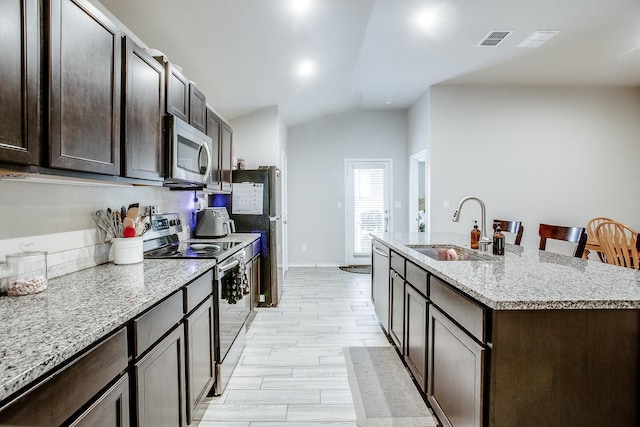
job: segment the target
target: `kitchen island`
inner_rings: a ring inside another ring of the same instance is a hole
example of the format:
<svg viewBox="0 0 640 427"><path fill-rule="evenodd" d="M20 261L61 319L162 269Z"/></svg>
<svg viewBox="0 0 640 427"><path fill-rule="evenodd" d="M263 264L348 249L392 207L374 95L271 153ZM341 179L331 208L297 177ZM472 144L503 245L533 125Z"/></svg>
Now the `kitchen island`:
<svg viewBox="0 0 640 427"><path fill-rule="evenodd" d="M186 324L208 304L212 291L213 269L216 263L214 259L145 259L142 263L127 265L105 264L49 280L48 289L38 294L18 297L0 296L0 320L3 326L0 330L0 424L5 425L5 416L13 416L13 407L24 406L29 409L29 400L42 388L53 386L60 394L49 393L41 398L57 406L65 406L69 395L83 387L65 386L59 379L65 377L88 383L95 383L96 390L105 393L118 386L122 396L117 413L128 419L129 409L128 382L134 381L145 360L150 358L161 344L174 336L179 345L180 363L184 363L184 346L185 334L181 325ZM242 233L228 239L240 243L238 251L260 238L258 234ZM184 389L184 378L178 380L180 388ZM40 424L27 425L47 425L47 419L42 419ZM93 394L82 394L95 401ZM110 373L101 376L103 368ZM184 365L179 374L184 375ZM110 390L101 388L108 384Z"/></svg>
<svg viewBox="0 0 640 427"><path fill-rule="evenodd" d="M416 233L375 240L390 249L388 298L376 297L374 304L388 304L389 319L387 331L443 425L507 426L570 425L635 425L639 422L640 346L640 272L605 264L507 244L505 256L470 250L468 236L451 233ZM420 247L457 247L478 256L477 260L440 261L419 252Z"/></svg>

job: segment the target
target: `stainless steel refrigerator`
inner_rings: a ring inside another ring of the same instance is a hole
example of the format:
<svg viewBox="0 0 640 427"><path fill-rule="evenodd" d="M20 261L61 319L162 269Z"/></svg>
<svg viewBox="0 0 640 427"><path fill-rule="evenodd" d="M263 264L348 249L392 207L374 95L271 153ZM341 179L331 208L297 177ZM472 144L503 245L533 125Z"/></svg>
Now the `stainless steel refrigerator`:
<svg viewBox="0 0 640 427"><path fill-rule="evenodd" d="M261 234L261 271L260 306L277 306L280 300L282 292L281 286L283 273L281 247L282 249L281 186L280 171L274 165L253 170L234 170L232 174L233 188L231 200L230 215L235 223L236 232L252 232Z"/></svg>

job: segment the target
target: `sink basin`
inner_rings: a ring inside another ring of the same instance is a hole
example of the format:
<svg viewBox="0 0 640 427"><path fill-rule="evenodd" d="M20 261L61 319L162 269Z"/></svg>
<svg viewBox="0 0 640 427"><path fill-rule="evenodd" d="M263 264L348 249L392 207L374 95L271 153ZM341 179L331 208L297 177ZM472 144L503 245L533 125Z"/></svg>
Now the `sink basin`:
<svg viewBox="0 0 640 427"><path fill-rule="evenodd" d="M486 260L491 258L480 254L472 250L452 245L408 245L409 248L438 261L469 261Z"/></svg>

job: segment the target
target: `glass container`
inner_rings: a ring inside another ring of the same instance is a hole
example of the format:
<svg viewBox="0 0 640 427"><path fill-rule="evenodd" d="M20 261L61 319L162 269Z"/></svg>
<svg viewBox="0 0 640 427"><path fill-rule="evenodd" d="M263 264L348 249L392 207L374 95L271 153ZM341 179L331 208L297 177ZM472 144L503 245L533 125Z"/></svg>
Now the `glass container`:
<svg viewBox="0 0 640 427"><path fill-rule="evenodd" d="M6 287L7 294L13 296L28 295L38 293L44 291L47 287L47 253L39 251L6 254L6 266L7 270Z"/></svg>

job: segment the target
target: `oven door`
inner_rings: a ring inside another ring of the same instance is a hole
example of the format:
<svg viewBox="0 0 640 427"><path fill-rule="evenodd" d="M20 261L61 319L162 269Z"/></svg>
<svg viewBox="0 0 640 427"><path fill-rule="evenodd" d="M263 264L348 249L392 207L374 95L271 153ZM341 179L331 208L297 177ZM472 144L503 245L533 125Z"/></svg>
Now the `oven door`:
<svg viewBox="0 0 640 427"><path fill-rule="evenodd" d="M220 395L224 390L244 348L246 331L245 323L250 313L250 295L243 295L240 299L238 293L234 293L234 287L233 282L239 274L244 274L243 260L235 257L230 257L216 266L217 315L216 332L216 378L215 395Z"/></svg>
<svg viewBox="0 0 640 427"><path fill-rule="evenodd" d="M168 132L170 152L168 156L169 162L168 169L171 175L167 180L169 183L174 182L188 182L200 184L206 184L211 174L212 166L212 142L211 138L180 119L173 116L168 116Z"/></svg>

